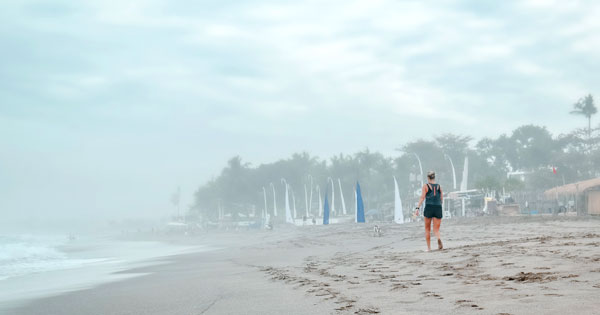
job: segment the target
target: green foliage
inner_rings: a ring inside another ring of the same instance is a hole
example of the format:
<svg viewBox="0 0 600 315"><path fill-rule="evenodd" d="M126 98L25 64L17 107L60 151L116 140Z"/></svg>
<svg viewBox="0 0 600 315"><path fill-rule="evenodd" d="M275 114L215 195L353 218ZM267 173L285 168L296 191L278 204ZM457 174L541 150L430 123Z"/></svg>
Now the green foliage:
<svg viewBox="0 0 600 315"><path fill-rule="evenodd" d="M510 139L513 143L510 143L511 148L510 152L514 154L510 156L509 161L514 169L532 169L541 166L549 165L551 158L554 154L557 148L551 134L550 134L546 128L532 125L525 125L527 126L522 126L513 131L513 133Z"/></svg>
<svg viewBox="0 0 600 315"><path fill-rule="evenodd" d="M583 116L588 119L588 137L590 136L592 131L591 124L591 117L597 113L597 109L594 103L593 96L589 94L584 97L580 99L573 105L573 110L569 113Z"/></svg>
<svg viewBox="0 0 600 315"><path fill-rule="evenodd" d="M547 168L542 168L533 172L527 177L526 186L529 191L535 191L539 192L544 191L550 188L562 185L560 178L554 174L552 170Z"/></svg>
<svg viewBox="0 0 600 315"><path fill-rule="evenodd" d="M327 178L332 178L335 184L336 208L339 213L340 207L338 179L344 191L344 200L349 213L353 212L354 196L353 192L356 182L360 181L367 210L385 207L393 201L393 175L397 178L403 200L411 203L415 197L414 192L420 188L420 173L417 156L421 159L424 173L430 170L436 171L438 181L447 193L452 191L453 176L450 159L456 168L457 187L460 183L465 156L469 156L469 179L470 187L491 191L500 191L504 188L507 192L526 191L541 191L557 185L600 176L600 128L578 129L570 133L554 137L544 126L524 125L514 130L509 136L504 134L496 138L482 138L471 148L472 137L450 134L443 134L431 140L417 140L401 145L396 156L387 157L378 152L372 152L367 148L353 154L338 154L326 161L305 152L293 154L290 158L253 167L237 156L230 159L220 175L200 187L195 195L195 209L210 219L216 218L219 207L235 216L239 213L248 213L252 208L261 211L264 207L263 186L268 196L267 209L272 212L273 193L271 183L275 188L278 210L281 216L284 203L284 187L280 179L285 178L296 197L296 206L301 216L306 209L305 186L308 194L312 185L313 196L311 208L316 213L318 205L316 186L320 187L323 199L326 193L331 197L331 182ZM596 111L589 95L576 104L575 109L590 118ZM519 170L528 173L525 183L515 178L506 179L507 172ZM409 174L417 175L417 180L409 181ZM557 169L557 175L552 172L553 166Z"/></svg>
<svg viewBox="0 0 600 315"><path fill-rule="evenodd" d="M514 178L510 178L505 181L503 186L507 193L508 192L513 192L523 190L525 187L525 183L518 179Z"/></svg>
<svg viewBox="0 0 600 315"><path fill-rule="evenodd" d="M487 176L483 178L476 181L475 186L477 189L481 189L487 191L498 190L498 191L502 189L502 186L500 181L498 177L494 176Z"/></svg>
<svg viewBox="0 0 600 315"><path fill-rule="evenodd" d="M574 109L571 112L571 114L582 115L586 117L586 118L590 118L592 116L597 113L597 109L595 106L592 95L590 94L589 94L584 97L578 100L573 106Z"/></svg>

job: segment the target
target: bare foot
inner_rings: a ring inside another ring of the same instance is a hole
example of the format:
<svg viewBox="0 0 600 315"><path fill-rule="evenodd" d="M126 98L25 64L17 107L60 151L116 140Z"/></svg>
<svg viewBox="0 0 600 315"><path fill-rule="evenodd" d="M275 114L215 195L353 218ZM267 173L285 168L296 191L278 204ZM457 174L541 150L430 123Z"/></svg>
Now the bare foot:
<svg viewBox="0 0 600 315"><path fill-rule="evenodd" d="M438 244L438 249L441 250L443 249L443 245L441 239L439 239L437 240Z"/></svg>

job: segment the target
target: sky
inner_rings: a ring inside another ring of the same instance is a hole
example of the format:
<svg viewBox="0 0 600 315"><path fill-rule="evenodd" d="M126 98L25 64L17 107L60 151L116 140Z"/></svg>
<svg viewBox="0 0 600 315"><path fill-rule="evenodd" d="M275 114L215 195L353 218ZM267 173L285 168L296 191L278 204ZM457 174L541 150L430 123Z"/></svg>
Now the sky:
<svg viewBox="0 0 600 315"><path fill-rule="evenodd" d="M496 137L524 124L537 123L558 134L586 125L584 118L568 115L573 103L586 94L599 95L600 45L600 2L594 1L379 1L375 0L355 1L194 1L140 0L120 1L8 0L0 2L0 213L6 218L88 217L116 218L172 215L171 195L180 185L184 209L192 203L193 191L220 172L229 158L238 155L253 165L271 162L303 150L324 158L341 152L352 153L367 148L391 155L405 142L449 132L480 137Z"/></svg>

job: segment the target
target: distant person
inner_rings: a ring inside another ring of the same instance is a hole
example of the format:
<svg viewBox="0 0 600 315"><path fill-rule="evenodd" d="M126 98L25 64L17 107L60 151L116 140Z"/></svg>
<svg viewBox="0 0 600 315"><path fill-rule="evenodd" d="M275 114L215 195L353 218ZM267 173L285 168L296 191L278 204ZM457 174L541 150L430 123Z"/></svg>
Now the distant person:
<svg viewBox="0 0 600 315"><path fill-rule="evenodd" d="M428 183L423 186L420 200L416 208L417 215L420 208L424 201L426 200L425 208L423 213L425 218L425 234L428 251L431 251L430 241L431 223L433 218L434 233L437 239L439 251L443 249L443 245L441 240L440 231L439 231L443 214L442 209L443 198L441 186L435 183L435 172L431 171L427 173Z"/></svg>

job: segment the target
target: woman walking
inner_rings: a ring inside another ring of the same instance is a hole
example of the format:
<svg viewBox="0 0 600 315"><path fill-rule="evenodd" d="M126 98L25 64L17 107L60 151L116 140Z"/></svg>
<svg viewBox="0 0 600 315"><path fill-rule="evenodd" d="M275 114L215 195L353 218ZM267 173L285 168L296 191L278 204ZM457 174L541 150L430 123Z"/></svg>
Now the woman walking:
<svg viewBox="0 0 600 315"><path fill-rule="evenodd" d="M442 216L442 207L443 197L440 185L436 184L435 177L435 172L431 171L427 173L428 183L423 186L420 200L416 209L417 211L417 216L420 208L424 201L426 201L425 208L423 213L425 218L425 234L428 251L432 250L431 249L430 243L431 223L433 219L433 225L434 233L437 239L438 249L443 249L443 245L442 243L439 229L441 224Z"/></svg>

